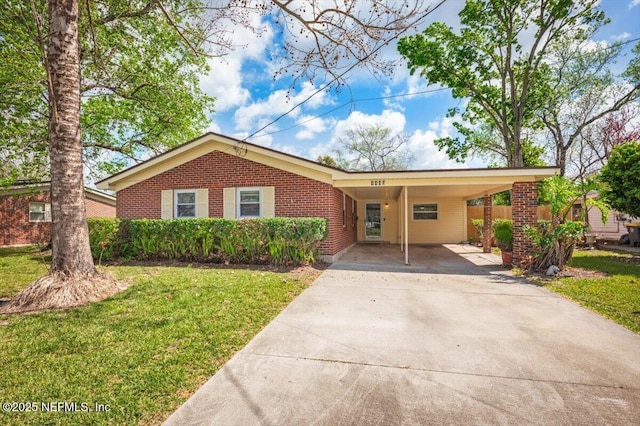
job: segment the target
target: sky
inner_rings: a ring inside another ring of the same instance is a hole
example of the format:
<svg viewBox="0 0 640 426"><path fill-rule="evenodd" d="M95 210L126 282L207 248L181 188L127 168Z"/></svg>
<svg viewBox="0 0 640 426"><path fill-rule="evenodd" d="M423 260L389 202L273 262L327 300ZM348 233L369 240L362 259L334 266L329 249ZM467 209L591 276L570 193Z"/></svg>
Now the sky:
<svg viewBox="0 0 640 426"><path fill-rule="evenodd" d="M320 88L306 80L291 88L287 79L274 79L269 54L277 39L268 20L255 15L254 24L262 27L264 31L259 38L249 30L236 28L232 35L234 44L242 47L221 58L210 58L211 72L201 77L201 87L205 93L216 97L215 112L211 114L211 125L207 130L236 138L313 160L322 155L335 155L335 150L341 147L339 140L351 128L360 124L381 124L391 130L392 134L403 132L410 137L408 145L413 157L410 169L440 169L486 167L488 159L470 158L463 163L457 163L438 150L433 141L440 137L455 135L452 118L445 117L448 109L459 105L460 101L452 98L449 91L436 86L429 86L424 78L410 75L404 62L396 69L393 76L380 81L364 71L355 72L348 79L349 90L321 92L274 123L279 116L286 113ZM594 40L601 44L640 38L640 0L602 0L600 6L612 23L599 30ZM434 21L440 21L455 27L458 22L458 13L464 4L463 0L448 0L445 4L432 13L422 28ZM394 46L390 46L383 54L400 57ZM636 42L627 45L627 53ZM266 125L265 129L249 137Z"/></svg>

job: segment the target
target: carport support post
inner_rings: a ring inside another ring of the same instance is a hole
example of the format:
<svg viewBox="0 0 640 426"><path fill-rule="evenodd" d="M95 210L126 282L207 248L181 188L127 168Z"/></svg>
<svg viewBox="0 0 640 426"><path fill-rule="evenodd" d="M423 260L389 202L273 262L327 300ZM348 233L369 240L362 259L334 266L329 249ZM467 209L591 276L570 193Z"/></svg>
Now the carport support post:
<svg viewBox="0 0 640 426"><path fill-rule="evenodd" d="M531 254L533 247L532 241L528 238L524 229L525 225L533 226L537 226L537 182L516 182L513 184L511 197L512 207L513 231L513 263L517 264Z"/></svg>
<svg viewBox="0 0 640 426"><path fill-rule="evenodd" d="M492 195L485 195L484 198L483 221L483 232L482 237L483 253L491 253L492 239Z"/></svg>
<svg viewBox="0 0 640 426"><path fill-rule="evenodd" d="M405 247L404 253L405 255L405 265L409 265L408 250L408 187L404 185L404 229L405 241L404 239Z"/></svg>

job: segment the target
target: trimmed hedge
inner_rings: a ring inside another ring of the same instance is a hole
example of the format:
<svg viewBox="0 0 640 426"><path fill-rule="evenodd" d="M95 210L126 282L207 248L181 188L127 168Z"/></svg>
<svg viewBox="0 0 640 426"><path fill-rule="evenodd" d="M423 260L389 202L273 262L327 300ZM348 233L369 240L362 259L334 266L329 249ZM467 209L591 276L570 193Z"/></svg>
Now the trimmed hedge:
<svg viewBox="0 0 640 426"><path fill-rule="evenodd" d="M95 260L100 261L104 260L109 261L116 259L120 254L121 245L119 230L121 219L113 218L88 218L89 238L91 250L93 256Z"/></svg>
<svg viewBox="0 0 640 426"><path fill-rule="evenodd" d="M271 263L275 264L309 262L314 261L319 244L328 236L327 220L322 218L264 218L244 220L212 218L162 220L156 219L88 219L92 253L96 260L113 260L119 258L142 260L171 260L205 262L252 263L256 264Z"/></svg>

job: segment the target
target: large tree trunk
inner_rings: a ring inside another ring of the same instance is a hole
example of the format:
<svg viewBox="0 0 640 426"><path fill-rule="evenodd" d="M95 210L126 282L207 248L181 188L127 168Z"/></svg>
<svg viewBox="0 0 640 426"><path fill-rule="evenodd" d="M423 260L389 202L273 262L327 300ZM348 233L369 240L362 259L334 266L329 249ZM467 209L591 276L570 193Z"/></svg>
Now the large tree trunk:
<svg viewBox="0 0 640 426"><path fill-rule="evenodd" d="M52 242L53 248L51 274L61 273L65 275L93 274L95 269L90 250L84 196L82 149L80 130L80 75L78 24L78 0L49 0L50 33L47 54L47 66L50 79L50 106L49 137L52 186L51 190L52 212Z"/></svg>
<svg viewBox="0 0 640 426"><path fill-rule="evenodd" d="M50 109L49 136L51 170L52 232L53 253L50 275L40 278L18 294L8 305L0 307L1 312L20 312L44 309L68 308L103 299L123 289L111 275L99 273L94 265L90 250L84 198L82 150L80 132L80 74L78 28L78 0L48 0L50 24L49 44L45 63L49 80L49 105Z"/></svg>
<svg viewBox="0 0 640 426"><path fill-rule="evenodd" d="M568 150L564 145L563 140L558 143L563 146L557 146L556 150L557 152L556 157L557 155L556 164L558 168L559 166L560 172L559 177L564 177L566 173L566 169Z"/></svg>

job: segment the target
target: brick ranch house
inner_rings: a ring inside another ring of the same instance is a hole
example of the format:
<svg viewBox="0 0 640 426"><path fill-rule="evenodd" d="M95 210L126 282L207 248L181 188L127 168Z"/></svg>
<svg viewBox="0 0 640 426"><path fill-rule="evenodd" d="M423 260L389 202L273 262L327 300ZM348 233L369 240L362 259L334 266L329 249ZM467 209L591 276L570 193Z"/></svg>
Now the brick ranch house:
<svg viewBox="0 0 640 426"><path fill-rule="evenodd" d="M27 245L37 244L44 245L49 244L51 237L51 227L50 182L39 182L37 183L20 183L0 190L0 246ZM87 217L116 217L116 202L115 197L89 188L85 188L85 202Z"/></svg>
<svg viewBox="0 0 640 426"><path fill-rule="evenodd" d="M537 181L558 174L558 168L426 170L387 172L350 172L330 167L305 159L217 134L209 133L103 180L96 185L100 189L117 191L116 216L123 218L159 218L202 217L244 218L261 217L322 217L328 219L329 236L320 248L325 260L333 261L357 242L380 241L398 245L405 253L405 264L409 262L409 244L429 244L456 243L466 240L466 200L485 196L485 221L491 222L491 194L512 188L513 212L515 230L514 259L522 258L531 248L521 229L524 225L536 223ZM487 238L484 249L490 251L490 242Z"/></svg>

